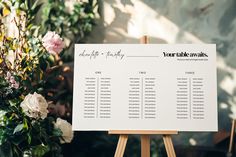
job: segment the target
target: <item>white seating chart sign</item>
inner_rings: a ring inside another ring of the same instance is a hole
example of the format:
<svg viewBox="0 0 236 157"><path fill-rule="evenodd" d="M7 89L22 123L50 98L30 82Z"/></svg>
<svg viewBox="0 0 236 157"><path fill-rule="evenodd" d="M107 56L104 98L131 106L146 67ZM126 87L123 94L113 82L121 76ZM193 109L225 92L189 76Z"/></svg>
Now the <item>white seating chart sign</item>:
<svg viewBox="0 0 236 157"><path fill-rule="evenodd" d="M189 131L217 131L218 127L217 110L217 92L216 69L216 45L212 44L75 44L74 78L73 111L73 130L83 131L130 130L166 130Z"/></svg>

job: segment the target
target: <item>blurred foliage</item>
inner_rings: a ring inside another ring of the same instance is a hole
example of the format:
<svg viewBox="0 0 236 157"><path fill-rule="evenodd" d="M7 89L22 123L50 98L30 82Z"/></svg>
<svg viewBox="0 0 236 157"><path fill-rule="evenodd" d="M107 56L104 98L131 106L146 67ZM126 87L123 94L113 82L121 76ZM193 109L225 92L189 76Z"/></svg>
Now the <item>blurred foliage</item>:
<svg viewBox="0 0 236 157"><path fill-rule="evenodd" d="M75 43L77 43L82 42L85 37L92 31L93 26L95 23L95 21L97 13L97 1L95 0L81 1L67 1L67 3L72 3L72 5L70 6L66 6L66 0L49 0L43 5L42 14L42 20L41 24L43 33L45 33L49 30L54 30L63 38L64 38L66 44L66 48L62 54L61 52L61 58L65 61L72 61L73 59L73 48Z"/></svg>

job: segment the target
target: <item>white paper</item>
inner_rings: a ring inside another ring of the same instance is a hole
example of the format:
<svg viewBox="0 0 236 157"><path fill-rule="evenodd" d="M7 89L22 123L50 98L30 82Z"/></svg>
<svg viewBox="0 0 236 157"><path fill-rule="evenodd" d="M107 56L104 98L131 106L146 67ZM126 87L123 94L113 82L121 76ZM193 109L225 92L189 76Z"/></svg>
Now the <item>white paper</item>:
<svg viewBox="0 0 236 157"><path fill-rule="evenodd" d="M166 130L189 131L217 131L218 127L217 112L216 52L216 46L213 44L133 44L75 44L75 51L74 74L73 118L73 130Z"/></svg>

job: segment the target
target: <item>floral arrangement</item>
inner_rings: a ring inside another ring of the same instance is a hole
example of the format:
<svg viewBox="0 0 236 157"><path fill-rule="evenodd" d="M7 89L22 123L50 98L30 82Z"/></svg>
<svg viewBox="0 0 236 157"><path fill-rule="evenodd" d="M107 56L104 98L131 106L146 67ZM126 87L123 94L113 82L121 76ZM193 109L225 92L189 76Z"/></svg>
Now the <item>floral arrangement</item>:
<svg viewBox="0 0 236 157"><path fill-rule="evenodd" d="M14 0L10 1L0 1L0 9L2 13L0 21L0 102L0 157L17 157L26 156L41 157L45 156L56 157L61 156L61 144L71 142L73 135L72 128L70 123L53 114L48 110L50 102L49 101L50 97L47 88L47 81L54 78L59 75L57 70L56 72L52 71L60 64L60 59L59 55L62 51L64 47L64 40L55 32L48 31L43 37L39 32L40 27L32 24L35 15L41 6L41 4L33 3L29 1ZM15 31L13 34L11 27L15 27Z"/></svg>

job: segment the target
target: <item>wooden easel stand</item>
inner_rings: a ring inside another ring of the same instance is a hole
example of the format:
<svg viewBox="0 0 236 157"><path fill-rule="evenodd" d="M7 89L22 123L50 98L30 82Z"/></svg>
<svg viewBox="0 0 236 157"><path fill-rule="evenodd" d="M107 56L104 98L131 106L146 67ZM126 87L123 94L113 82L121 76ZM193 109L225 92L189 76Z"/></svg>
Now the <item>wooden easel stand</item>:
<svg viewBox="0 0 236 157"><path fill-rule="evenodd" d="M128 135L134 134L138 134L141 135L141 157L150 157L150 135L163 135L163 138L165 147L168 157L176 157L172 141L171 136L171 135L175 134L179 134L178 133L177 131L154 131L136 130L113 130L109 131L109 134L120 134L119 139L114 157L123 157L124 153L128 138Z"/></svg>

